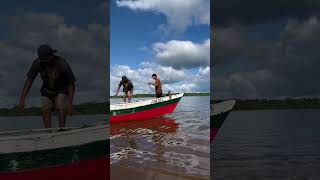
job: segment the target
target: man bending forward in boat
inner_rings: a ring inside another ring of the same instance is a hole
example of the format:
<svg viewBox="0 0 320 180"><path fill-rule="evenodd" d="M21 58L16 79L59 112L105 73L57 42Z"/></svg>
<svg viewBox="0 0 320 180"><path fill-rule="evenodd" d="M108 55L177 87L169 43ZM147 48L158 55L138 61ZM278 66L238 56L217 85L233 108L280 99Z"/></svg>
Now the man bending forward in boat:
<svg viewBox="0 0 320 180"><path fill-rule="evenodd" d="M123 87L123 101L126 102L127 97L128 99L129 104L131 101L131 99L133 95L133 89L134 87L132 83L126 76L122 76L122 79L119 84L116 92L116 96L118 96L119 91L122 85Z"/></svg>
<svg viewBox="0 0 320 180"><path fill-rule="evenodd" d="M156 74L153 74L152 77L155 81L155 83L148 82L150 83L147 84L155 86L155 91L157 99L158 98L162 97L162 88L160 79L158 78Z"/></svg>
<svg viewBox="0 0 320 180"><path fill-rule="evenodd" d="M19 106L22 110L25 105L25 100L28 93L32 85L34 80L40 72L43 83L41 88L43 120L45 128L51 128L51 113L54 108L59 112L59 127L65 127L66 118L66 114L72 114L72 107L74 92L75 88L74 83L76 81L73 73L69 65L65 60L60 57L55 55L56 50L54 50L48 45L41 45L38 49L38 58L33 62L31 67L27 75L27 79L25 83L21 94Z"/></svg>

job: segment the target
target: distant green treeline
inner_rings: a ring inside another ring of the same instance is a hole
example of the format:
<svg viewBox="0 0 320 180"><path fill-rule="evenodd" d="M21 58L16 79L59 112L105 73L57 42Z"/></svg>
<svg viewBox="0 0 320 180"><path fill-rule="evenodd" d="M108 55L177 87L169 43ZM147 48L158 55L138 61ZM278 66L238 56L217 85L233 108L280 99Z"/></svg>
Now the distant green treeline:
<svg viewBox="0 0 320 180"><path fill-rule="evenodd" d="M108 113L109 105L108 103L82 103L84 104L74 105L73 110L73 114L75 115L98 114L106 114ZM37 116L42 114L41 108L37 107L35 107L27 108L21 111L18 107L14 107L9 109L5 108L0 108L0 116Z"/></svg>
<svg viewBox="0 0 320 180"><path fill-rule="evenodd" d="M255 99L241 100L237 100L234 110L261 110L282 109L320 109L320 99L315 98L313 99L291 99L287 98L289 99L278 100L272 99L271 100L265 99ZM215 101L210 101L213 103L219 102L222 100L217 100Z"/></svg>
<svg viewBox="0 0 320 180"><path fill-rule="evenodd" d="M256 99L250 100L237 100L234 110L252 110L285 109L320 109L320 99L290 99L278 100ZM99 114L109 114L109 103L99 103L93 102L91 103L85 103L77 105L74 105L73 114L76 115ZM18 107L14 107L9 109L5 108L0 108L0 116L36 116L41 115L41 108L37 107L26 108L22 111L17 108ZM205 96L205 92L200 94L197 94L197 96ZM214 100L216 101L211 101L211 103L216 103L222 100ZM188 94L185 96L192 96L192 94ZM145 97L154 97L152 96L142 96Z"/></svg>
<svg viewBox="0 0 320 180"><path fill-rule="evenodd" d="M108 113L109 105L108 103L100 103L92 102L90 103L85 103L77 105L74 105L73 110L73 114L76 115L98 114L106 114ZM35 107L27 108L21 111L18 107L14 107L9 109L7 108L0 108L0 116L38 116L42 114L42 112L40 107ZM185 93L185 96L210 96L210 93ZM153 94L137 94L133 96L135 97L133 98L151 97L155 97L155 95ZM116 97L112 95L112 98L121 98L121 96Z"/></svg>
<svg viewBox="0 0 320 180"><path fill-rule="evenodd" d="M184 93L184 96L210 96L210 92L201 92L199 93ZM134 98L140 98L151 97L155 97L155 94L134 94ZM122 96L111 96L111 98L122 98ZM175 94L177 94L176 92Z"/></svg>

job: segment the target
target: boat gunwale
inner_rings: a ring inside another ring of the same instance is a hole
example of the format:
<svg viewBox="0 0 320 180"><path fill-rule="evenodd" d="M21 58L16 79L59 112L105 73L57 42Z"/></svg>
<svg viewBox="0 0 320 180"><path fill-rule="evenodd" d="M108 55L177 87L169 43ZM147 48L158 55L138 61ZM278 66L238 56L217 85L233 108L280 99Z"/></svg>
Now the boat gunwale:
<svg viewBox="0 0 320 180"><path fill-rule="evenodd" d="M227 112L232 111L232 110L234 107L236 103L236 101L234 100L227 100L219 103L211 104L210 109L211 109L210 116L214 116L219 114Z"/></svg>
<svg viewBox="0 0 320 180"><path fill-rule="evenodd" d="M98 126L82 127L75 127L57 128L53 128L43 129L45 128L39 129L24 130L20 131L11 131L1 132L0 135L0 143L1 141L18 140L23 140L30 139L38 137L46 137L48 138L58 136L66 135L70 134L81 133L87 131L91 131L101 129L108 131L109 127L109 125L96 125ZM33 134L28 134L26 135L22 133L24 133L31 133ZM19 135L10 135L13 134L17 134L15 133L19 133ZM55 132L48 132L46 131L50 131L51 130ZM44 131L42 134L41 131ZM4 135L9 134L6 136ZM63 131L58 131L61 130ZM41 133L36 133L39 132Z"/></svg>
<svg viewBox="0 0 320 180"><path fill-rule="evenodd" d="M180 98L184 96L184 93L177 93L179 94L175 94L171 95L171 99L170 96L166 96L158 98L150 99L139 101L128 103L122 103L111 105L110 106L110 111L117 111L119 110L130 109L145 106L153 104L155 104L172 100ZM161 99L161 101L153 103L154 100L158 100Z"/></svg>

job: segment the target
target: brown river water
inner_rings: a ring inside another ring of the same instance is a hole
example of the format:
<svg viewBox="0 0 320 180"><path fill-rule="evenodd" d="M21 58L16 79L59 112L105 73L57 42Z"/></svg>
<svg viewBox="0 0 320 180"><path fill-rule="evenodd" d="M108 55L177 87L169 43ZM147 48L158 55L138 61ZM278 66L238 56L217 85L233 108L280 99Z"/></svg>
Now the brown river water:
<svg viewBox="0 0 320 180"><path fill-rule="evenodd" d="M111 170L111 179L115 180L119 179L123 180L127 179L134 180L144 180L197 179L209 179L210 169L209 118L209 97L206 96L202 97L183 97L177 107L174 113L163 117L137 122L116 123L111 125L110 148ZM111 99L111 105L121 101L121 99ZM137 101L142 99L134 99Z"/></svg>

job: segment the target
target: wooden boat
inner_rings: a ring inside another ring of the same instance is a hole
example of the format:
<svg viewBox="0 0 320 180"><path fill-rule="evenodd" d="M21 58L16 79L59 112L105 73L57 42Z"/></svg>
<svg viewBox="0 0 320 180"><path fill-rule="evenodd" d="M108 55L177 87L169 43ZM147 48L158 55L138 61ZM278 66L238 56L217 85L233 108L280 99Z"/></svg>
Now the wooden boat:
<svg viewBox="0 0 320 180"><path fill-rule="evenodd" d="M172 113L175 109L180 100L183 96L185 94L181 93L178 93L180 94L176 94L163 97L159 98L140 101L129 103L123 103L112 105L110 105L110 109L111 113L110 123L117 123L126 121L139 120L146 120L165 115Z"/></svg>
<svg viewBox="0 0 320 180"><path fill-rule="evenodd" d="M25 131L13 131L0 133L0 180L26 180L30 179L34 180L43 179L49 180L76 179L107 179L109 176L109 126L105 125L98 125L98 126L75 128L68 128L60 129L56 128L50 129L41 129Z"/></svg>
<svg viewBox="0 0 320 180"><path fill-rule="evenodd" d="M218 131L221 127L224 121L232 110L236 103L236 101L234 100L227 100L229 101L225 101L211 105L210 112L210 141L213 141Z"/></svg>

